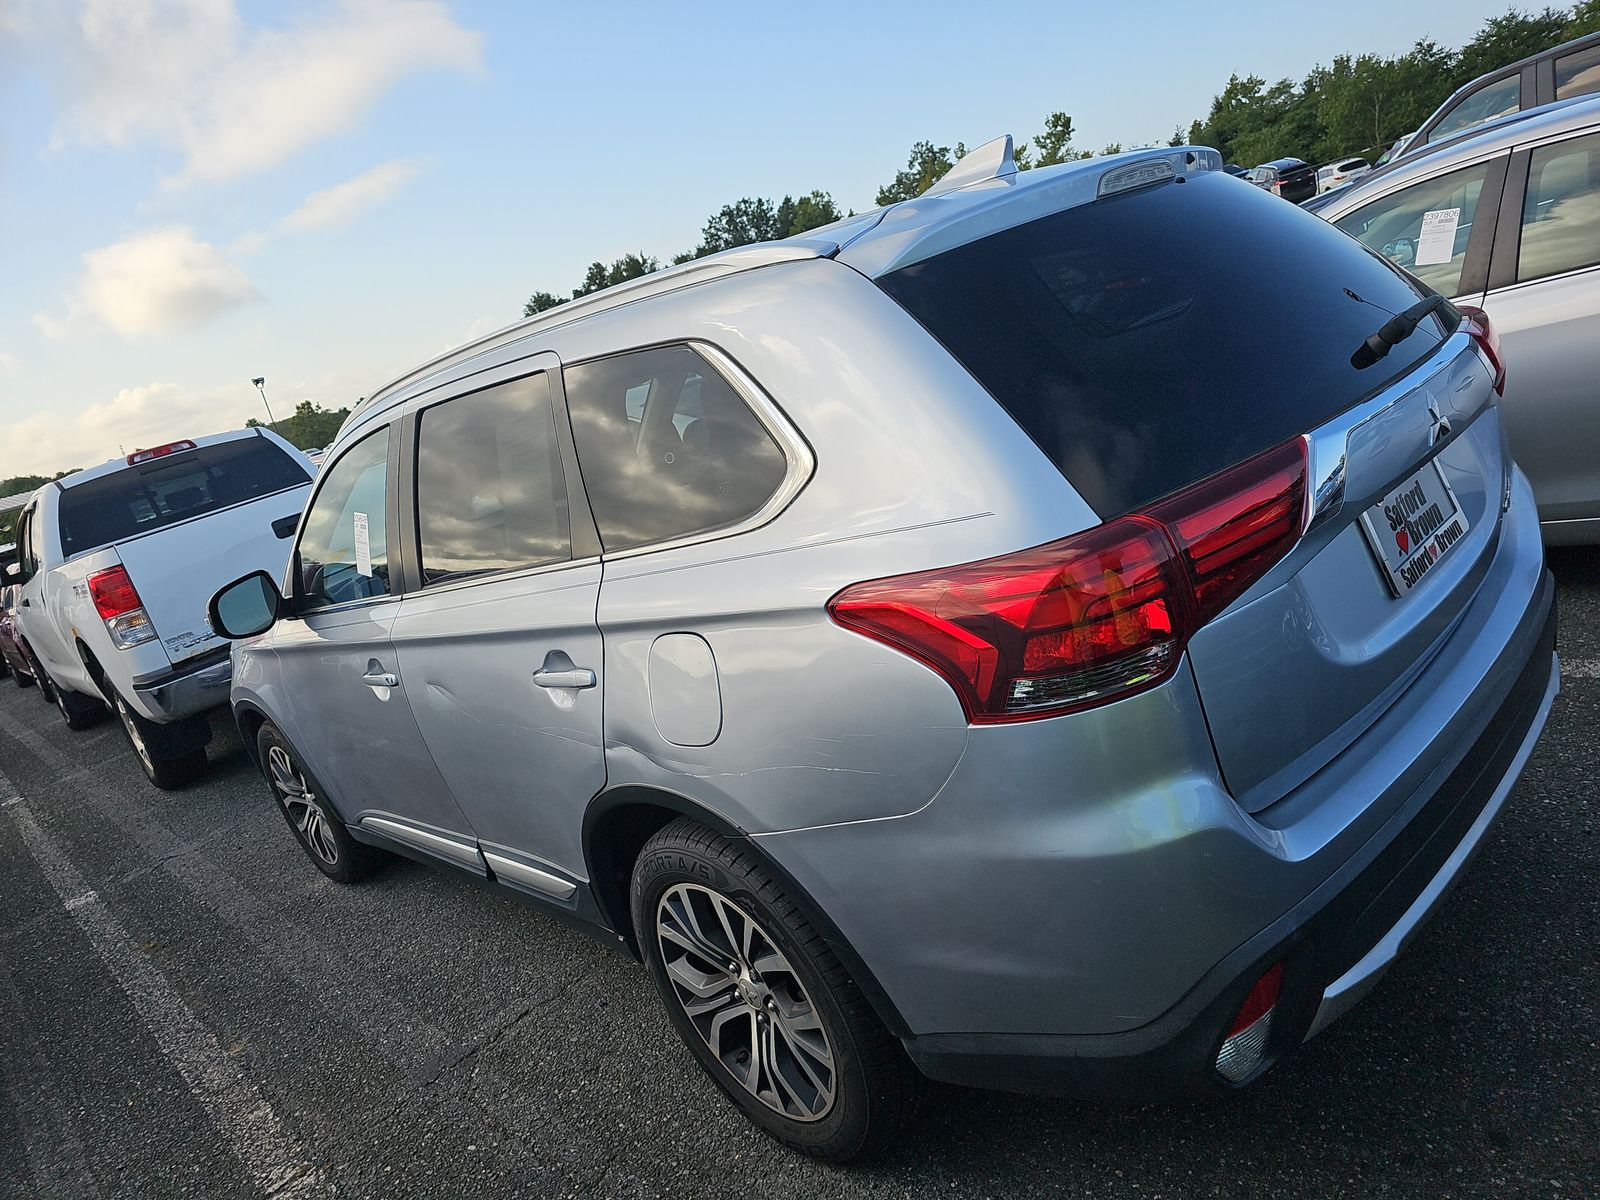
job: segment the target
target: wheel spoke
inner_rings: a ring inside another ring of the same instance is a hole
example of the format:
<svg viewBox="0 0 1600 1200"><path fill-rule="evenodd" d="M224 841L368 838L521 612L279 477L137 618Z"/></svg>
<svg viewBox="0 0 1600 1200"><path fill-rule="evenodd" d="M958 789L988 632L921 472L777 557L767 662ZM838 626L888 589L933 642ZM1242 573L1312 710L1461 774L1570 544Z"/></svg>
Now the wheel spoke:
<svg viewBox="0 0 1600 1200"><path fill-rule="evenodd" d="M674 982L698 998L704 999L721 992L732 985L732 979L724 972L707 973L699 971L683 957L666 964L667 973Z"/></svg>
<svg viewBox="0 0 1600 1200"><path fill-rule="evenodd" d="M660 924L661 935L721 970L729 958L729 954L706 937L692 908L688 895L684 894L663 909L674 921L669 925L663 920Z"/></svg>

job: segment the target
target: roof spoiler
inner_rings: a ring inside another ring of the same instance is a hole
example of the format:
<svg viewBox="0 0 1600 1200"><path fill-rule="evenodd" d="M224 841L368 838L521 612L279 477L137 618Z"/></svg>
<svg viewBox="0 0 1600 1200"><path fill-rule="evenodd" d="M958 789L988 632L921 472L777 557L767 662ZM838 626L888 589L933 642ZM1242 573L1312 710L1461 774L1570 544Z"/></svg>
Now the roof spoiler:
<svg viewBox="0 0 1600 1200"><path fill-rule="evenodd" d="M943 176L922 194L935 195L958 190L979 182L1017 175L1011 135L1005 134L975 148L964 156Z"/></svg>

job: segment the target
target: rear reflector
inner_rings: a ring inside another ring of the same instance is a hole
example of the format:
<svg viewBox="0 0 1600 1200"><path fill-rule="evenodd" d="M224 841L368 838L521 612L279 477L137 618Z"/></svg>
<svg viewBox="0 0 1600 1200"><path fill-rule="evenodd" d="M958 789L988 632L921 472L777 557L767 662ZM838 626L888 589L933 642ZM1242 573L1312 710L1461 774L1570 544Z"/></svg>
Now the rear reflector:
<svg viewBox="0 0 1600 1200"><path fill-rule="evenodd" d="M1250 1076L1259 1066L1263 1058L1267 1039L1281 986L1283 967L1281 961L1263 974L1252 987L1234 1020L1217 1056L1216 1069L1229 1082L1238 1083Z"/></svg>
<svg viewBox="0 0 1600 1200"><path fill-rule="evenodd" d="M118 565L89 575L87 585L96 610L103 620L114 645L119 649L126 649L153 640L156 634L125 567Z"/></svg>
<svg viewBox="0 0 1600 1200"><path fill-rule="evenodd" d="M148 449L138 450L128 455L126 460L129 466L135 465L172 454L197 448L193 441L185 439L165 444Z"/></svg>
<svg viewBox="0 0 1600 1200"><path fill-rule="evenodd" d="M1305 503L1306 444L1299 437L1158 502L1147 509L1044 546L989 560L850 585L827 605L835 622L923 661L951 684L972 723L1012 722L1082 710L1162 684L1175 671L1188 636L1235 600L1289 551L1302 533Z"/></svg>
<svg viewBox="0 0 1600 1200"><path fill-rule="evenodd" d="M1457 306L1463 318L1461 328L1470 335L1489 363L1493 376L1493 387L1497 394L1503 396L1506 377L1506 368L1500 340L1487 313L1480 308L1469 306Z"/></svg>

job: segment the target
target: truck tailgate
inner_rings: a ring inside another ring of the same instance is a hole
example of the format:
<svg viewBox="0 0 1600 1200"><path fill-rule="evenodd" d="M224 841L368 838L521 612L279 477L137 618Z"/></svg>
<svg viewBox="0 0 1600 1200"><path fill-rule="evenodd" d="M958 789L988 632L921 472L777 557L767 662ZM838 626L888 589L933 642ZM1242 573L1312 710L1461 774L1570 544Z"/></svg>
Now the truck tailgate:
<svg viewBox="0 0 1600 1200"><path fill-rule="evenodd" d="M274 535L272 521L300 515L309 491L309 483L121 542L116 548L171 662L175 665L228 644L209 629L206 610L211 596L225 584L259 569L281 580L292 542Z"/></svg>

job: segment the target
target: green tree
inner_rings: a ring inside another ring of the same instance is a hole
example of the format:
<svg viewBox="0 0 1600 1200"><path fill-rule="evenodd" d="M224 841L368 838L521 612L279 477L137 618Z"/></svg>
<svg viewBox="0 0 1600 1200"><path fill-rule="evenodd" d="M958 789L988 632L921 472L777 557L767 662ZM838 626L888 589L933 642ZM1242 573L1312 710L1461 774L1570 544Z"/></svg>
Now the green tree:
<svg viewBox="0 0 1600 1200"><path fill-rule="evenodd" d="M599 261L591 262L581 286L573 290L572 297L575 299L617 284L649 274L659 269L660 265L656 258L640 253L630 253L612 262L609 266Z"/></svg>
<svg viewBox="0 0 1600 1200"><path fill-rule="evenodd" d="M954 165L965 153L965 146L958 143L953 152L949 146L936 147L930 141L918 141L911 149L906 168L896 173L893 181L877 190L876 201L879 206L888 205L919 196L952 169Z"/></svg>
<svg viewBox="0 0 1600 1200"><path fill-rule="evenodd" d="M777 207L777 224L784 232L783 236L795 236L840 220L843 215L829 193L821 190L815 190L796 199L786 195Z"/></svg>
<svg viewBox="0 0 1600 1200"><path fill-rule="evenodd" d="M1019 170L1055 165L1072 160L1077 155L1072 146L1073 128L1072 118L1064 112L1057 111L1049 114L1046 118L1044 131L1013 151Z"/></svg>
<svg viewBox="0 0 1600 1200"><path fill-rule="evenodd" d="M787 235L787 230L780 222L777 209L770 199L745 197L732 204L724 206L707 220L696 253L697 257L745 245L777 239Z"/></svg>
<svg viewBox="0 0 1600 1200"><path fill-rule="evenodd" d="M1490 71L1558 44L1570 36L1566 31L1574 16L1571 11L1548 8L1537 14L1510 9L1501 16L1488 18L1476 36L1463 47L1457 60L1454 83L1458 86Z"/></svg>
<svg viewBox="0 0 1600 1200"><path fill-rule="evenodd" d="M75 467L49 475L22 475L0 479L0 499L29 493L55 480L80 470ZM14 509L0 514L0 545L15 542L16 527L21 509Z"/></svg>
<svg viewBox="0 0 1600 1200"><path fill-rule="evenodd" d="M530 317L558 306L567 302L566 298L557 296L547 291L535 291L525 303L523 310L523 317Z"/></svg>

